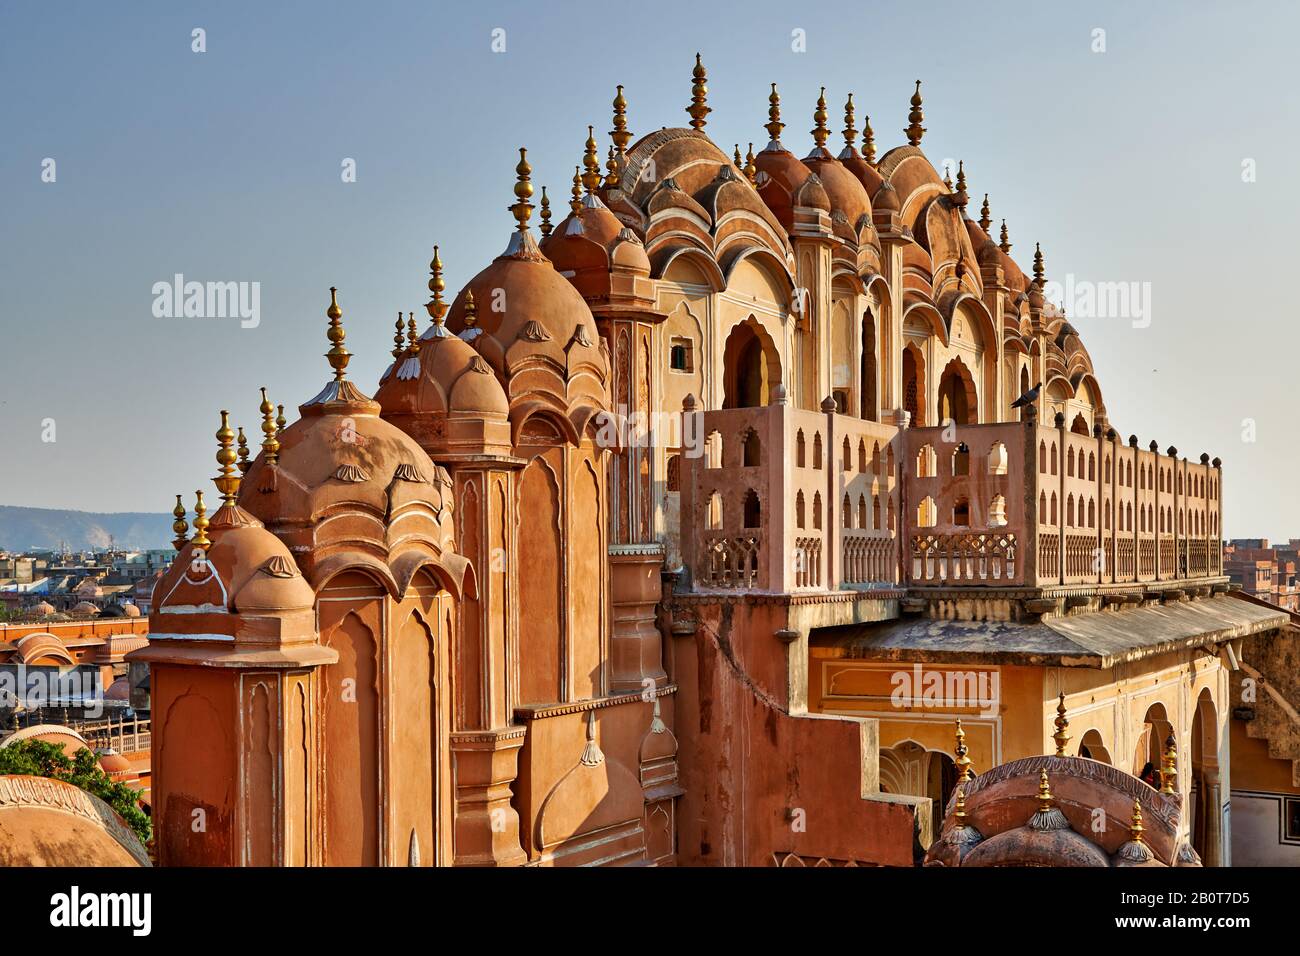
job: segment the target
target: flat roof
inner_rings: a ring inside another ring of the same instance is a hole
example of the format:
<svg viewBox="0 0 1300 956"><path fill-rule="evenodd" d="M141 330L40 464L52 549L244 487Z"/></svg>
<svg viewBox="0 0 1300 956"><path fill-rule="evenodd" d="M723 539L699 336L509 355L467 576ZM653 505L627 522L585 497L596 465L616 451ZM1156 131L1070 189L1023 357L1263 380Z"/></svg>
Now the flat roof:
<svg viewBox="0 0 1300 956"><path fill-rule="evenodd" d="M1290 620L1286 612L1227 597L1154 604L1141 607L1078 612L1031 621L957 621L912 616L881 623L814 628L809 635L809 646L822 652L817 656L936 663L993 663L1104 668L1165 652L1213 644L1287 626Z"/></svg>

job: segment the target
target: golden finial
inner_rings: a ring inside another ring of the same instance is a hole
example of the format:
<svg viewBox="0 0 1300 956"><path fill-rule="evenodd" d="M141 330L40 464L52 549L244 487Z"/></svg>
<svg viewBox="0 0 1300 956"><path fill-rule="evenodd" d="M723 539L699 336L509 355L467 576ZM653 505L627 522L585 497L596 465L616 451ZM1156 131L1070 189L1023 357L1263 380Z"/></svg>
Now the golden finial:
<svg viewBox="0 0 1300 956"><path fill-rule="evenodd" d="M748 144L748 148L743 169L745 175L751 184L757 185L757 169L753 149L752 142Z"/></svg>
<svg viewBox="0 0 1300 956"><path fill-rule="evenodd" d="M229 424L229 416L227 410L220 410L221 424L215 435L219 445L216 459L220 467L218 476L213 479L224 503L233 504L237 496L240 480L234 467L237 460L237 454L233 446L235 435Z"/></svg>
<svg viewBox="0 0 1300 956"><path fill-rule="evenodd" d="M1054 808L1053 796L1050 787L1049 777L1045 768L1040 771L1038 795L1040 801L1039 812L1049 811Z"/></svg>
<svg viewBox="0 0 1300 956"><path fill-rule="evenodd" d="M1066 714L1063 690L1059 695L1057 713L1054 723L1057 731L1052 735L1056 745L1055 756L1062 757L1066 756L1066 746L1071 739L1067 732L1069 724Z"/></svg>
<svg viewBox="0 0 1300 956"><path fill-rule="evenodd" d="M463 324L467 329L475 326L476 322L476 307L472 290L467 288L463 314Z"/></svg>
<svg viewBox="0 0 1300 956"><path fill-rule="evenodd" d="M780 99L776 84L774 81L771 85L771 92L769 96L769 122L765 125L770 137L773 142L779 142L780 134L785 124L780 121Z"/></svg>
<svg viewBox="0 0 1300 956"><path fill-rule="evenodd" d="M1012 247L1009 239L1009 235L1005 220L1004 218L1001 222L999 248L1005 253L1009 253Z"/></svg>
<svg viewBox="0 0 1300 956"><path fill-rule="evenodd" d="M743 170L743 159L740 152L738 143L734 146L733 158L733 162L737 169Z"/></svg>
<svg viewBox="0 0 1300 956"><path fill-rule="evenodd" d="M876 157L876 150L874 138L874 132L871 126L869 116L864 115L863 138L863 146L862 153L865 160L870 164L874 165Z"/></svg>
<svg viewBox="0 0 1300 956"><path fill-rule="evenodd" d="M943 182L950 194L953 190L953 181L950 174L950 169L945 163L945 170Z"/></svg>
<svg viewBox="0 0 1300 956"><path fill-rule="evenodd" d="M407 331L407 335L408 349L414 353L419 351L418 331L413 312L408 312Z"/></svg>
<svg viewBox="0 0 1300 956"><path fill-rule="evenodd" d="M1040 245L1036 242L1033 264L1033 269L1034 281L1040 291L1041 291L1045 283L1045 274L1043 257Z"/></svg>
<svg viewBox="0 0 1300 956"><path fill-rule="evenodd" d="M175 519L172 526L175 536L173 546L177 551L181 550L188 541L187 533L189 525L186 521L186 511L182 501L182 497L179 493L176 497L176 505L172 512Z"/></svg>
<svg viewBox="0 0 1300 956"><path fill-rule="evenodd" d="M1140 800L1136 799L1134 801L1130 827L1130 834L1132 842L1138 843L1142 843L1144 830Z"/></svg>
<svg viewBox="0 0 1300 956"><path fill-rule="evenodd" d="M685 110L692 118L689 125L696 130L702 129L706 124L706 116L712 110L706 105L707 89L706 81L707 77L699 52L697 53L693 75L692 96L691 105Z"/></svg>
<svg viewBox="0 0 1300 956"><path fill-rule="evenodd" d="M599 187L601 177L597 151L597 145L594 136L594 128L589 125L589 135L586 141L583 159L583 173L581 178L587 194L591 194Z"/></svg>
<svg viewBox="0 0 1300 956"><path fill-rule="evenodd" d="M958 784L963 783L972 779L971 766L971 761L968 756L968 749L965 743L966 735L959 717L956 722L956 743L955 752L956 758L954 762L958 773Z"/></svg>
<svg viewBox="0 0 1300 956"><path fill-rule="evenodd" d="M404 349L404 331L405 325L402 314L399 309L395 323L394 344L392 354L395 359L401 355Z"/></svg>
<svg viewBox="0 0 1300 956"><path fill-rule="evenodd" d="M551 235L553 228L551 217L550 201L547 195L547 187L543 185L540 207L540 214L541 218L540 231L543 237L547 237Z"/></svg>
<svg viewBox="0 0 1300 956"><path fill-rule="evenodd" d="M249 458L249 449L247 440L242 426L240 426L237 431L238 461L237 465L242 477L251 467L251 461Z"/></svg>
<svg viewBox="0 0 1300 956"><path fill-rule="evenodd" d="M1177 790L1177 753L1175 736L1171 733L1165 743L1165 750L1163 756L1161 770L1161 792L1167 794L1175 794Z"/></svg>
<svg viewBox="0 0 1300 956"><path fill-rule="evenodd" d="M287 425L287 420L284 413L284 405L280 403L277 407L278 413L276 418L277 436L284 431Z"/></svg>
<svg viewBox="0 0 1300 956"><path fill-rule="evenodd" d="M261 429L264 435L262 447L267 464L273 463L278 459L279 445L276 423L271 416L275 409L267 397L266 388L262 386L260 390L262 398L259 409L262 416ZM400 325L400 312L399 314L399 327Z"/></svg>
<svg viewBox="0 0 1300 956"><path fill-rule="evenodd" d="M821 87L821 91L814 112L814 128L810 132L818 149L824 149L829 133L826 124L828 117L825 95L825 87Z"/></svg>
<svg viewBox="0 0 1300 956"><path fill-rule="evenodd" d="M921 81L917 79L915 91L910 100L911 108L908 115L909 124L904 131L911 146L919 146L926 128L921 125L923 121L922 100L920 92Z"/></svg>
<svg viewBox="0 0 1300 956"><path fill-rule="evenodd" d="M618 182L617 162L612 144L607 149L606 174L602 184L602 188L607 190L616 187Z"/></svg>
<svg viewBox="0 0 1300 956"><path fill-rule="evenodd" d="M443 293L445 289L445 281L443 277L443 267L440 257L439 246L435 245L433 251L433 257L430 263L430 278L427 285L432 297L425 307L431 319L436 323L444 316L448 307L443 300Z"/></svg>
<svg viewBox="0 0 1300 956"><path fill-rule="evenodd" d="M954 199L955 205L964 211L968 203L967 181L964 171L964 162L959 160L956 185L956 191Z"/></svg>
<svg viewBox="0 0 1300 956"><path fill-rule="evenodd" d="M855 147L855 143L857 136L857 131L855 127L855 113L853 101L853 94L849 92L844 108L845 127L843 133L847 150L852 151Z"/></svg>
<svg viewBox="0 0 1300 956"><path fill-rule="evenodd" d="M987 234L991 226L990 208L989 203L988 193L985 192L980 212L979 224L982 230Z"/></svg>
<svg viewBox="0 0 1300 956"><path fill-rule="evenodd" d="M193 524L195 532L192 542L195 547L205 549L211 546L211 542L206 533L209 524L209 520L206 515L206 507L203 500L203 492L199 489L196 494L195 516Z"/></svg>
<svg viewBox="0 0 1300 956"><path fill-rule="evenodd" d="M570 207L572 213L576 215L580 213L582 209L582 182L579 166L575 166L575 173L572 180Z"/></svg>
<svg viewBox="0 0 1300 956"><path fill-rule="evenodd" d="M327 310L327 315L329 322L327 336L331 344L331 349L325 354L334 371L335 382L344 380L347 366L351 356L344 346L346 332L341 322L342 312L337 302L337 291L336 287L330 287L331 303Z"/></svg>
<svg viewBox="0 0 1300 956"><path fill-rule="evenodd" d="M616 96L612 102L613 110L613 123L614 129L609 134L614 143L617 155L620 159L625 155L627 146L631 143L632 135L627 128L626 115L627 102L623 94L623 86L619 84L616 88Z"/></svg>
<svg viewBox="0 0 1300 956"><path fill-rule="evenodd" d="M517 201L509 207L517 222L517 231L522 233L528 231L528 222L534 207L529 201L534 191L530 178L531 168L526 159L526 148L519 148L520 160L516 167L517 181L514 187L514 193Z"/></svg>
<svg viewBox="0 0 1300 956"><path fill-rule="evenodd" d="M956 800L954 816L958 826L964 825L967 817L966 810L965 796L964 792L965 788L963 784L959 783L956 788Z"/></svg>

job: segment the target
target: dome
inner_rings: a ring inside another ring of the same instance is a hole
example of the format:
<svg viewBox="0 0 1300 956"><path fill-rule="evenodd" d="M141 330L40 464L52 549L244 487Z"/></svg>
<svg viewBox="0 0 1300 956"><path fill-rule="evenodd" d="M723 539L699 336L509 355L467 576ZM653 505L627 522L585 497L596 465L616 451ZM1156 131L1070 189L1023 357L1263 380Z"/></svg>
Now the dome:
<svg viewBox="0 0 1300 956"><path fill-rule="evenodd" d="M694 196L716 179L722 167L734 168L732 160L701 131L690 128L664 128L647 134L632 145L627 154L628 162L620 174L620 184L635 183L631 191L621 191L639 206L644 206L663 180L672 179L679 190L687 196Z"/></svg>
<svg viewBox="0 0 1300 956"><path fill-rule="evenodd" d="M157 614L284 612L312 608L315 596L301 576L285 545L248 512L238 506L226 504L213 515L208 527L210 543L198 561L194 540L187 545L159 585Z"/></svg>
<svg viewBox="0 0 1300 956"><path fill-rule="evenodd" d="M51 778L20 775L0 776L0 866L57 866L76 867L99 866L150 866L147 851L136 835L108 804L71 783Z"/></svg>
<svg viewBox="0 0 1300 956"><path fill-rule="evenodd" d="M859 229L861 218L865 216L870 223L872 211L870 199L862 183L837 159L823 147L817 147L802 161L819 179L829 201L829 207L832 212L842 212L855 233Z"/></svg>
<svg viewBox="0 0 1300 956"><path fill-rule="evenodd" d="M899 213L901 209L896 189L889 182L884 181L873 196L874 210L884 212Z"/></svg>
<svg viewBox="0 0 1300 956"><path fill-rule="evenodd" d="M962 861L963 866L990 867L1013 866L1090 867L1109 867L1110 861L1101 847L1074 831L1064 813L1055 806L1046 769L1040 773L1038 809L1024 826L1006 830L988 837L969 850Z"/></svg>
<svg viewBox="0 0 1300 956"><path fill-rule="evenodd" d="M112 778L119 779L134 773L134 767L128 759L111 748L98 752L98 762L101 769Z"/></svg>
<svg viewBox="0 0 1300 956"><path fill-rule="evenodd" d="M609 291L609 275L612 270L623 270L649 276L650 261L640 240L633 231L622 223L596 195L589 193L581 202L579 211L568 216L553 233L542 241L541 250L551 261L556 270L567 277L585 297L599 296Z"/></svg>
<svg viewBox="0 0 1300 956"><path fill-rule="evenodd" d="M99 610L97 606L90 602L86 601L82 601L73 607L70 611L74 614L98 614Z"/></svg>
<svg viewBox="0 0 1300 956"><path fill-rule="evenodd" d="M122 676L115 679L104 693L103 698L104 701L112 701L129 702L131 689L129 680L126 676Z"/></svg>
<svg viewBox="0 0 1300 956"><path fill-rule="evenodd" d="M56 610L54 606L45 601L42 601L32 607L32 613L42 616L47 616L55 613Z"/></svg>
<svg viewBox="0 0 1300 956"><path fill-rule="evenodd" d="M138 606L132 603L125 603L121 605L123 616L130 618L137 618L141 616L141 612Z"/></svg>
<svg viewBox="0 0 1300 956"><path fill-rule="evenodd" d="M0 743L0 749L25 740L37 740L63 746L65 756L70 757L82 749L89 749L87 741L76 731L66 726L53 724L37 724L15 730Z"/></svg>

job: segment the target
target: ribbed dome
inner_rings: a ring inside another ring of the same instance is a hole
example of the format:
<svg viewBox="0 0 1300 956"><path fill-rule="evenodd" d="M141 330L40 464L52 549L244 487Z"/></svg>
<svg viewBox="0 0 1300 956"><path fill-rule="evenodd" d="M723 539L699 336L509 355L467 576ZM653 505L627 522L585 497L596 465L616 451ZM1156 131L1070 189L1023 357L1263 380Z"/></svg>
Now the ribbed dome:
<svg viewBox="0 0 1300 956"><path fill-rule="evenodd" d="M837 159L824 148L818 148L802 161L817 176L828 196L831 212L843 212L850 226L857 230L861 217L865 216L870 221L872 209L870 199L862 183Z"/></svg>

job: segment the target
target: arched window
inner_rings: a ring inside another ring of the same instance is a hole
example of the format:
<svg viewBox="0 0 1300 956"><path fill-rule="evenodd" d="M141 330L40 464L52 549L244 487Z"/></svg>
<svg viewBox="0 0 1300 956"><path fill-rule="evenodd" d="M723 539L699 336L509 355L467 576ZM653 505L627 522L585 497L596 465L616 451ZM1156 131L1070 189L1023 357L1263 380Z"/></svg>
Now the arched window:
<svg viewBox="0 0 1300 956"><path fill-rule="evenodd" d="M1096 528L1095 499L1090 498L1088 502L1088 528Z"/></svg>
<svg viewBox="0 0 1300 956"><path fill-rule="evenodd" d="M813 528L816 530L822 530L822 500L819 492L814 494L813 506L813 514L812 518L813 522Z"/></svg>
<svg viewBox="0 0 1300 956"><path fill-rule="evenodd" d="M952 521L953 526L966 527L970 526L970 508L968 499L961 497L954 502Z"/></svg>
<svg viewBox="0 0 1300 956"><path fill-rule="evenodd" d="M759 499L755 490L749 489L745 494L743 509L743 528L752 529L761 527L761 512Z"/></svg>
<svg viewBox="0 0 1300 956"><path fill-rule="evenodd" d="M955 476L965 476L969 474L969 448L964 442L959 444L953 453L952 458L952 474Z"/></svg>
<svg viewBox="0 0 1300 956"><path fill-rule="evenodd" d="M873 495L872 500L872 516L871 525L874 530L879 530L881 526L880 515L880 499L878 495Z"/></svg>
<svg viewBox="0 0 1300 956"><path fill-rule="evenodd" d="M1051 497L1050 518L1050 524L1054 525L1058 525L1058 504L1056 492L1053 492Z"/></svg>
<svg viewBox="0 0 1300 956"><path fill-rule="evenodd" d="M999 441L992 444L989 451L987 469L988 474L997 475L1007 474L1008 468L1008 452L1005 444Z"/></svg>
<svg viewBox="0 0 1300 956"><path fill-rule="evenodd" d="M708 506L707 521L709 530L721 530L723 527L723 503L721 495L715 490L710 496L708 500Z"/></svg>
<svg viewBox="0 0 1300 956"><path fill-rule="evenodd" d="M866 499L865 495L860 495L858 501L858 518L857 523L859 528L865 529L869 527L874 527L874 521L870 526L868 523L868 513Z"/></svg>
<svg viewBox="0 0 1300 956"><path fill-rule="evenodd" d="M749 467L761 465L761 446L759 436L755 430L750 429L745 436L743 444L743 466Z"/></svg>
<svg viewBox="0 0 1300 956"><path fill-rule="evenodd" d="M1039 453L1038 451L1039 463L1039 472L1045 474L1047 471L1048 464L1047 459L1047 451L1045 442L1040 440Z"/></svg>
<svg viewBox="0 0 1300 956"><path fill-rule="evenodd" d="M1050 449L1050 473L1054 475L1058 474L1058 466L1057 447L1055 442L1053 442Z"/></svg>
<svg viewBox="0 0 1300 956"><path fill-rule="evenodd" d="M669 454L667 461L666 492L675 493L680 491L680 453Z"/></svg>
<svg viewBox="0 0 1300 956"><path fill-rule="evenodd" d="M802 491L798 491L796 496L795 507L797 528L802 529L806 528L805 509L805 499Z"/></svg>
<svg viewBox="0 0 1300 956"><path fill-rule="evenodd" d="M865 474L868 470L868 462L866 446L864 439L860 439L858 447L858 471Z"/></svg>
<svg viewBox="0 0 1300 956"><path fill-rule="evenodd" d="M1088 472L1087 477L1089 481L1096 481L1095 466L1095 455L1090 451L1088 458Z"/></svg>
<svg viewBox="0 0 1300 956"><path fill-rule="evenodd" d="M1067 446L1066 450L1067 472L1067 477L1075 477L1075 457L1073 448Z"/></svg>
<svg viewBox="0 0 1300 956"><path fill-rule="evenodd" d="M1040 492L1039 509L1039 521L1044 524L1048 523L1047 497L1045 492Z"/></svg>
<svg viewBox="0 0 1300 956"><path fill-rule="evenodd" d="M813 469L822 469L822 439L819 431L814 436L812 453L813 457Z"/></svg>
<svg viewBox="0 0 1300 956"><path fill-rule="evenodd" d="M921 446L918 452L916 464L916 474L918 478L923 477L933 477L935 474L936 455L932 446L928 444Z"/></svg>
<svg viewBox="0 0 1300 956"><path fill-rule="evenodd" d="M842 505L842 527L849 529L853 529L853 511L849 495L846 493L843 498Z"/></svg>
<svg viewBox="0 0 1300 956"><path fill-rule="evenodd" d="M937 512L934 500L931 496L927 496L918 504L917 515L917 526L922 528L935 526L937 519Z"/></svg>
<svg viewBox="0 0 1300 956"><path fill-rule="evenodd" d="M802 429L798 429L796 436L796 467L805 467L805 438Z"/></svg>
<svg viewBox="0 0 1300 956"><path fill-rule="evenodd" d="M845 472L852 472L852 465L851 446L847 436L843 439L842 446L842 463L841 470Z"/></svg>

